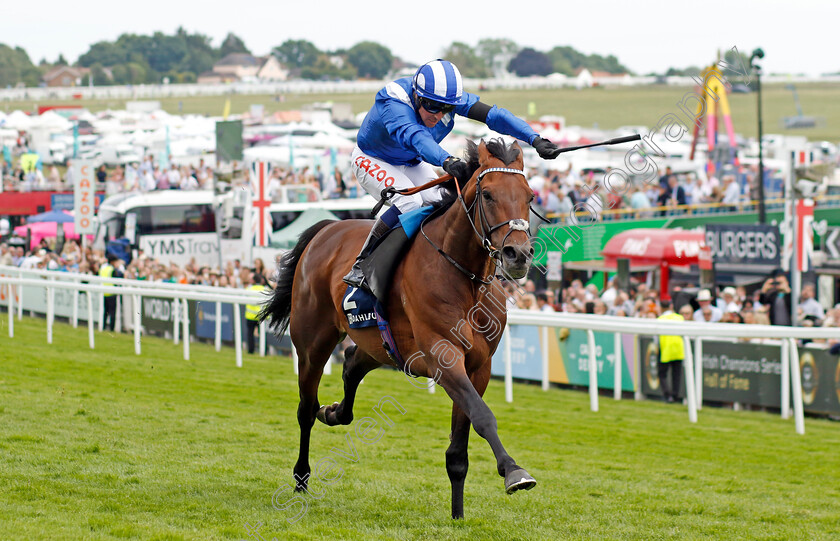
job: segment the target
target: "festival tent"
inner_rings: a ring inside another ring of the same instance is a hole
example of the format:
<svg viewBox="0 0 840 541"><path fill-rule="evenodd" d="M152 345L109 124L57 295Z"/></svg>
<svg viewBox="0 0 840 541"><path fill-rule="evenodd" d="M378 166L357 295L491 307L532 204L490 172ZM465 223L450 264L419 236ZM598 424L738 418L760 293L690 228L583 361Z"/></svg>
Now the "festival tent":
<svg viewBox="0 0 840 541"><path fill-rule="evenodd" d="M269 238L271 248L290 249L296 244L301 233L313 225L323 220L338 220L337 216L326 209L310 208L301 213L295 220L286 227L272 233Z"/></svg>
<svg viewBox="0 0 840 541"><path fill-rule="evenodd" d="M47 130L62 131L70 130L73 126L72 122L52 110L49 110L40 115L35 117L31 117L31 124L30 129L35 128L42 128Z"/></svg>
<svg viewBox="0 0 840 541"><path fill-rule="evenodd" d="M44 213L31 216L27 218L27 223L53 222L56 223L65 223L74 222L74 216L67 212L62 210L52 210Z"/></svg>
<svg viewBox="0 0 840 541"><path fill-rule="evenodd" d="M40 222L38 223L32 223L19 226L14 229L14 233L18 236L25 237L27 233L28 228L31 232L31 238L30 249L35 249L43 238L57 238L57 228L59 224L55 222ZM66 239L79 239L80 237L75 231L73 222L62 223L64 234Z"/></svg>
<svg viewBox="0 0 840 541"><path fill-rule="evenodd" d="M631 266L658 265L660 272L660 299L670 299L669 283L670 267L687 266L699 263L700 254L705 245L704 233L677 229L638 228L621 232L609 240L602 251L605 268L616 268L618 259L629 259Z"/></svg>
<svg viewBox="0 0 840 541"><path fill-rule="evenodd" d="M29 130L32 126L32 121L31 117L22 111L16 110L9 114L8 114L5 120L4 127L19 130Z"/></svg>

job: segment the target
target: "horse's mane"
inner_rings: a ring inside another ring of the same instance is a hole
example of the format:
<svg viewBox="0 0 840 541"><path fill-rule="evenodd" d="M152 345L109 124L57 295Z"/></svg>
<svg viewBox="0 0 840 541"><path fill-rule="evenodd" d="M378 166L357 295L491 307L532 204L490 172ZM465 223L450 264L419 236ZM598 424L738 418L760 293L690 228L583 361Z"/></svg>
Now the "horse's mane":
<svg viewBox="0 0 840 541"><path fill-rule="evenodd" d="M512 142L509 146L502 138L497 138L486 141L486 148L491 155L502 161L506 165L511 164L519 155L519 149L513 146ZM478 146L472 141L468 139L467 144L465 160L470 167L472 174L479 168Z"/></svg>
<svg viewBox="0 0 840 541"><path fill-rule="evenodd" d="M437 214L438 210L442 212L457 201L457 195L454 186L442 192L442 199L432 204L433 211L430 214ZM442 186L449 186L453 181L449 181Z"/></svg>

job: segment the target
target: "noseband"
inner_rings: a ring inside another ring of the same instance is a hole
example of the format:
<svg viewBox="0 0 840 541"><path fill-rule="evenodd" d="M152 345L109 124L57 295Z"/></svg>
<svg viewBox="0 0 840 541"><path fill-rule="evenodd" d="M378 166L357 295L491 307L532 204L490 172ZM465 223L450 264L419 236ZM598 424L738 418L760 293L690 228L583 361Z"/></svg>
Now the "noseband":
<svg viewBox="0 0 840 541"><path fill-rule="evenodd" d="M473 205L476 209L478 219L481 232L476 228L473 219L469 220L477 236L480 240L482 245L492 259L499 261L500 257L500 250L493 246L490 237L495 231L506 225L510 227L502 242L502 247L504 247L507 239L510 234L515 231L529 231L529 222L523 219L515 219L501 222L492 226L487 225L488 221L486 215L483 202L481 182L482 178L488 173L497 172L525 175L523 170L508 168L489 168L479 172L476 183L476 196ZM470 216L470 211L466 206L464 199L459 195L459 199L466 213Z"/></svg>

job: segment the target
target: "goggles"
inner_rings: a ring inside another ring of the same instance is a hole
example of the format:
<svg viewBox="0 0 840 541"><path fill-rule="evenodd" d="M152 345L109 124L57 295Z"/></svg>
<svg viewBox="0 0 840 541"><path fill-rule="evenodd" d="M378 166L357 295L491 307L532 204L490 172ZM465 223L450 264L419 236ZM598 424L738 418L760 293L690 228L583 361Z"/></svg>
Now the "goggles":
<svg viewBox="0 0 840 541"><path fill-rule="evenodd" d="M428 112L432 114L436 114L442 112L445 114L450 112L454 110L455 105L447 104L421 97L420 96L419 101L420 106L424 108Z"/></svg>

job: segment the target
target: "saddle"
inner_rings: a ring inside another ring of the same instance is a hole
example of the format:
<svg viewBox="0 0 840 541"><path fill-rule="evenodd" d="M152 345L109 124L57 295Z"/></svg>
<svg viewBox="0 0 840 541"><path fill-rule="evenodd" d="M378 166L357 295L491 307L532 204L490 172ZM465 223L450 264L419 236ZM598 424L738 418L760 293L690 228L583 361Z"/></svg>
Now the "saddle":
<svg viewBox="0 0 840 541"><path fill-rule="evenodd" d="M398 225L383 235L372 249L370 254L360 263L366 279L372 295L384 306L390 287L394 272L410 246L423 220L434 211L435 207L427 206L400 215Z"/></svg>

